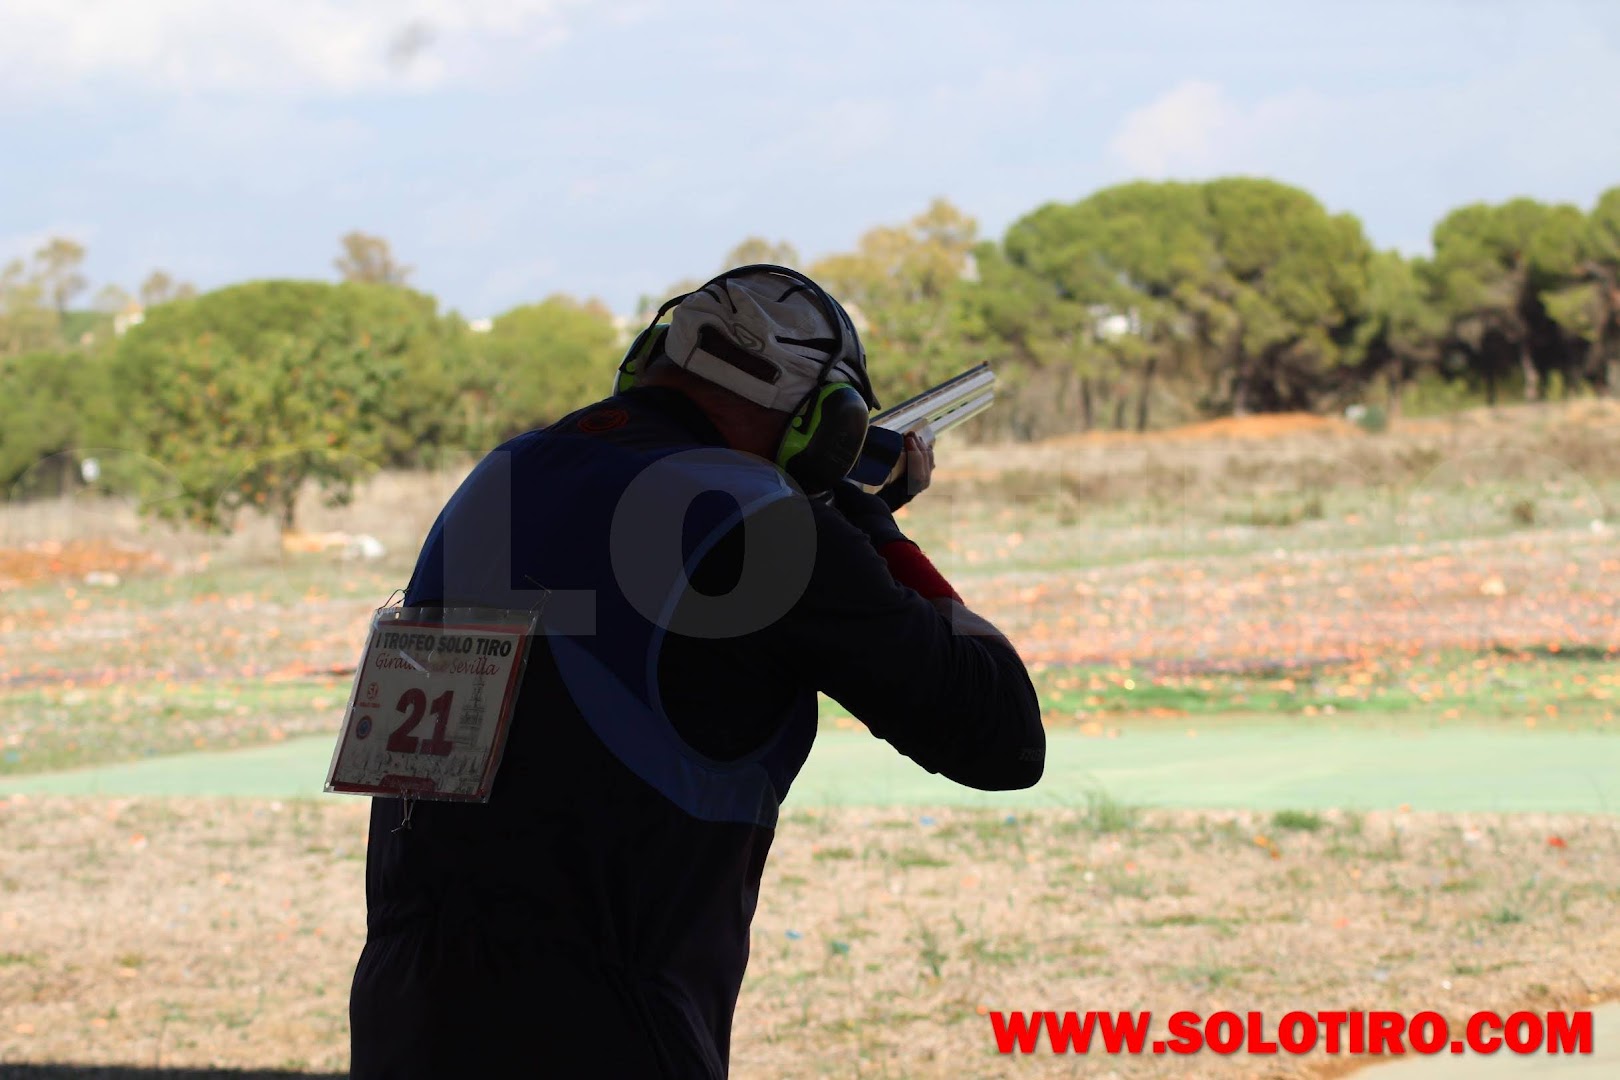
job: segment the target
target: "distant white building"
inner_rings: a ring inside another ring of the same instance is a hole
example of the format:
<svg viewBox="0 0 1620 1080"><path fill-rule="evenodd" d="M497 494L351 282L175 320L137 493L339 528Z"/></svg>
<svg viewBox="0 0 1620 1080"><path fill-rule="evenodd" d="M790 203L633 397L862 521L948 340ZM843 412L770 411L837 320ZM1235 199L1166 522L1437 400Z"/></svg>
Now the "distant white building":
<svg viewBox="0 0 1620 1080"><path fill-rule="evenodd" d="M492 328L492 319L488 317L474 319L469 321L468 326L469 330L474 333L488 333Z"/></svg>
<svg viewBox="0 0 1620 1080"><path fill-rule="evenodd" d="M634 334L639 333L642 323L638 318L615 313L612 318L612 324L615 332L617 345L622 348L628 346Z"/></svg>
<svg viewBox="0 0 1620 1080"><path fill-rule="evenodd" d="M1098 339L1104 341L1113 341L1128 336L1139 336L1141 332L1141 322L1139 313L1134 309L1123 313L1104 305L1093 305L1088 309L1092 319L1093 332Z"/></svg>
<svg viewBox="0 0 1620 1080"><path fill-rule="evenodd" d="M123 309L113 315L113 328L116 336L123 336L131 327L141 324L144 320L144 310L138 302L132 301Z"/></svg>

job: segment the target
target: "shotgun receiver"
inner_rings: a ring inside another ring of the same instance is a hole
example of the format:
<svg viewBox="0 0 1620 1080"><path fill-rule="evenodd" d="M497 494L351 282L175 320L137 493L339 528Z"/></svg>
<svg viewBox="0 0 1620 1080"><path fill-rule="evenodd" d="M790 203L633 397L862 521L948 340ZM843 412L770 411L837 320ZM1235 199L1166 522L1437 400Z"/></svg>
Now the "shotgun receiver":
<svg viewBox="0 0 1620 1080"><path fill-rule="evenodd" d="M997 377L987 363L982 363L900 404L873 416L859 460L849 474L849 479L869 491L876 491L893 479L900 470L904 449L904 434L918 432L926 445L932 446L937 436L989 408L994 402Z"/></svg>

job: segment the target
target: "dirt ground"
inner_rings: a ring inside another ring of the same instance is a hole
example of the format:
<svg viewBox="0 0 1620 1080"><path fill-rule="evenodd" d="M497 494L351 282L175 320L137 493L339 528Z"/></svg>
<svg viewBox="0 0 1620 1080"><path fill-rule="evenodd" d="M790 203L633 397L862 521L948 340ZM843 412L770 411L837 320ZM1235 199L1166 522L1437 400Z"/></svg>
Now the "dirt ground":
<svg viewBox="0 0 1620 1080"><path fill-rule="evenodd" d="M848 809L788 814L781 827L754 926L753 958L736 1019L735 1077L1284 1076L1340 1071L1321 1058L1061 1058L1007 1059L994 1052L988 1010L1173 1009L1437 1009L1454 1019L1481 1007L1563 1008L1620 995L1619 822L1612 818L1138 812L1101 802L1085 810L1024 813ZM13 798L0 804L7 854L0 872L0 1067L25 1063L341 1070L347 1066L346 995L363 934L364 803Z"/></svg>
<svg viewBox="0 0 1620 1080"><path fill-rule="evenodd" d="M788 813L767 873L733 1045L735 1077L1288 1076L1342 1072L1347 1062L1233 1057L1016 1060L996 1055L987 1013L996 1010L1151 1010L1436 1009L1454 1020L1478 1008L1560 1008L1620 996L1620 818L1134 812L1102 801L1085 810L1009 814L885 809ZM947 446L935 494L905 522L974 604L1010 633L1038 672L1051 667L1064 725L1138 687L1187 707L1188 678L1264 665L1352 665L1319 677L1341 707L1393 686L1425 707L1518 709L1509 719L1532 727L1580 697L1583 722L1608 724L1620 627L1614 537L1620 434L1611 405L1505 409L1398 425L1384 436L1299 417L1225 422L1152 437L1087 437L1024 447ZM363 934L364 803L0 798L0 1078L22 1063L343 1071L347 1062L346 995ZM285 737L330 715L368 612L402 582L420 538L458 475L378 476L349 509L322 509L312 491L301 526L375 534L391 553L378 564L284 557L270 523L254 519L230 539L181 535L135 519L131 507L81 500L0 509L0 708L0 771L23 771ZM1530 647L1590 664L1555 682L1491 658ZM1475 649L1480 680L1424 655ZM1113 679L1063 672L1063 665L1111 665ZM1211 682L1208 695L1263 690ZM1450 702L1437 678L1461 672Z"/></svg>
<svg viewBox="0 0 1620 1080"><path fill-rule="evenodd" d="M51 578L82 578L98 573L105 582L128 574L166 569L167 561L160 556L142 547L107 540L73 540L65 543L58 541L42 541L15 548L0 548L0 588Z"/></svg>

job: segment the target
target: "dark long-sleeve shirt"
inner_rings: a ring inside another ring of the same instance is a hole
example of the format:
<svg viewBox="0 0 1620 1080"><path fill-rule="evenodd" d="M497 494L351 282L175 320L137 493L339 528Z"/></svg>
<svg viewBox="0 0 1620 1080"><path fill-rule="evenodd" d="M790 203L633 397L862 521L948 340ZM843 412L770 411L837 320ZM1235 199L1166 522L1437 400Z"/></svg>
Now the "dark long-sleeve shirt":
<svg viewBox="0 0 1620 1080"><path fill-rule="evenodd" d="M815 691L823 691L921 766L978 788L1024 787L1038 779L1045 747L1035 695L1016 652L998 637L959 634L934 602L899 584L872 543L833 508L790 491L772 466L727 451L704 413L676 391L634 390L507 443L477 467L447 505L424 547L404 603L502 606L549 589L489 803L419 802L405 830L399 800L374 799L367 868L368 937L351 992L353 1076L560 1075L717 1078L727 1073L731 1019L747 960L750 925L778 811L816 736Z"/></svg>

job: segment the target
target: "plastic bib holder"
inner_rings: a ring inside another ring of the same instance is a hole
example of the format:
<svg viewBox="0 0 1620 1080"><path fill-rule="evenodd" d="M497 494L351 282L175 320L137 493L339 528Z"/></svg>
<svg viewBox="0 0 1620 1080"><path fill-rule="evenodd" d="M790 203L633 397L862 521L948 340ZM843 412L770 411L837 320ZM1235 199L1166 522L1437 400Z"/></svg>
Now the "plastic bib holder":
<svg viewBox="0 0 1620 1080"><path fill-rule="evenodd" d="M375 612L325 786L325 791L413 799L488 802L502 754L538 619L537 612L480 608L392 607Z"/></svg>

